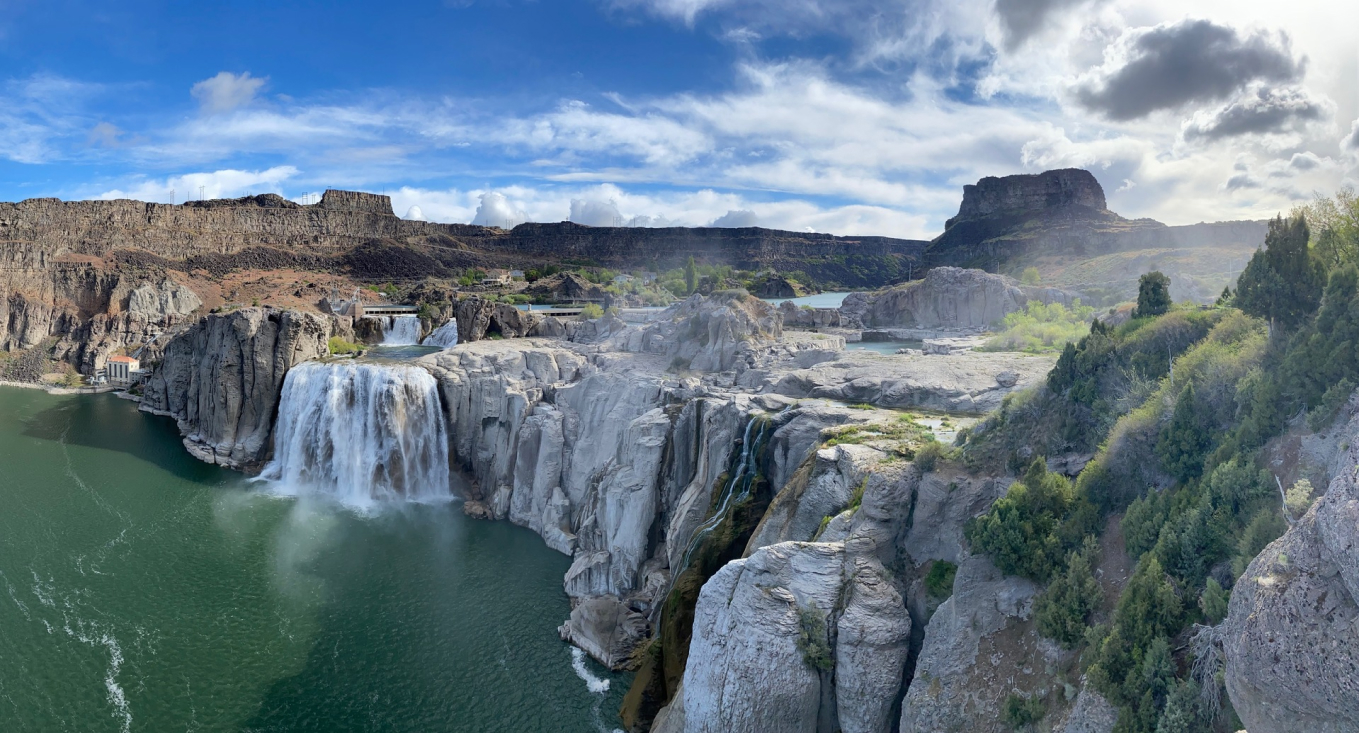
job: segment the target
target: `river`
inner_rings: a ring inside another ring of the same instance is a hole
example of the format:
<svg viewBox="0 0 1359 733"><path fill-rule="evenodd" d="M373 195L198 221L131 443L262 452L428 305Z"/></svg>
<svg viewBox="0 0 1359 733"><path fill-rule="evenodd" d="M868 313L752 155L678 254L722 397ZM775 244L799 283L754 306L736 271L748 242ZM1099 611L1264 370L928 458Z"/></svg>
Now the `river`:
<svg viewBox="0 0 1359 733"><path fill-rule="evenodd" d="M110 395L58 397L34 390L0 388L0 731L612 731L627 679L576 658L554 629L570 612L561 580L571 560L547 548L533 532L506 523L469 520L455 503L399 504L360 514L325 502L273 496L238 474L197 462L184 451L172 422L140 414L133 404Z"/></svg>

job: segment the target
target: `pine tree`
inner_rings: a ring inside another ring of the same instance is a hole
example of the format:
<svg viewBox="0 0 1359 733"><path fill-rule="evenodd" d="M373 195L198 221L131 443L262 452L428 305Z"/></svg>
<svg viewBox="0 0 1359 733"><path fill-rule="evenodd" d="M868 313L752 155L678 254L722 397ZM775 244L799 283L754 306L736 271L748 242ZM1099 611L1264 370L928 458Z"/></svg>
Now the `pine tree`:
<svg viewBox="0 0 1359 733"><path fill-rule="evenodd" d="M1133 317L1152 317L1162 315L1168 311L1172 303L1169 291L1170 279L1158 270L1142 275L1139 281L1139 289L1137 306Z"/></svg>

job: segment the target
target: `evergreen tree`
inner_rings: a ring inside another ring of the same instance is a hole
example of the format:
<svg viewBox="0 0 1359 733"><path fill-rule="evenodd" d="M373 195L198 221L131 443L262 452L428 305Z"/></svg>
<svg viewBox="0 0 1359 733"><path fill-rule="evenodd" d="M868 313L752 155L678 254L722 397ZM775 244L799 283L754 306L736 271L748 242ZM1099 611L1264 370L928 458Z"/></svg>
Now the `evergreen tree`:
<svg viewBox="0 0 1359 733"><path fill-rule="evenodd" d="M1206 729L1199 712L1199 685L1190 679L1175 685L1168 697L1157 727L1154 733L1196 733Z"/></svg>
<svg viewBox="0 0 1359 733"><path fill-rule="evenodd" d="M1194 389L1192 383L1180 393L1170 422L1161 432L1155 451L1166 471L1183 483L1198 477L1202 471L1204 457L1212 445L1213 439L1208 426L1204 422L1195 404Z"/></svg>
<svg viewBox="0 0 1359 733"><path fill-rule="evenodd" d="M1008 574L1016 574L1041 582L1047 581L1058 568L1069 547L1063 540L1061 523L1066 517L1075 499L1070 482L1061 475L1048 472L1043 457L1036 457L1022 479L1011 486L1006 495L995 502L987 513L968 522L964 532L974 551L988 554L999 569Z"/></svg>
<svg viewBox="0 0 1359 733"><path fill-rule="evenodd" d="M1226 617L1228 610L1229 595L1215 579L1211 578L1207 580L1205 589L1200 598L1200 607L1209 623L1215 625L1219 623Z"/></svg>
<svg viewBox="0 0 1359 733"><path fill-rule="evenodd" d="M1152 317L1162 315L1168 311L1172 303L1169 291L1170 279L1158 270L1142 275L1139 281L1139 289L1137 307L1133 314L1134 317Z"/></svg>
<svg viewBox="0 0 1359 733"><path fill-rule="evenodd" d="M1067 567L1037 599L1035 607L1035 617L1040 633L1059 642L1068 649L1075 648L1083 639L1086 629L1086 621L1103 600L1103 591L1093 572L1093 567L1097 561L1099 548L1092 535L1087 537L1082 550L1069 554Z"/></svg>
<svg viewBox="0 0 1359 733"><path fill-rule="evenodd" d="M697 289L697 270L695 261L693 256L689 256L685 267L684 276L685 283L688 294L693 294Z"/></svg>
<svg viewBox="0 0 1359 733"><path fill-rule="evenodd" d="M1310 234L1305 219L1300 215L1284 220L1281 216L1270 222L1264 249L1256 252L1239 278L1235 301L1244 312L1287 326L1296 325L1315 312L1320 302L1326 278L1324 267L1312 255L1308 247Z"/></svg>

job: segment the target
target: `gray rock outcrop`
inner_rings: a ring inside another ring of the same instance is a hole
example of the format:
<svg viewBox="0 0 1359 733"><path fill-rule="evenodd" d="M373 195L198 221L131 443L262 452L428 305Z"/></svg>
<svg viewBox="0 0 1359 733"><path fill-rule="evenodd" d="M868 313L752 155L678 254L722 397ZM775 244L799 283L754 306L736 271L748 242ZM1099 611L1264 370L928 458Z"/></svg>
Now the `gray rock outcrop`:
<svg viewBox="0 0 1359 733"><path fill-rule="evenodd" d="M1076 295L1049 288L1024 288L1011 278L978 270L952 267L938 267L929 270L923 279L879 291L848 294L841 307L842 318L869 328L922 328L981 329L996 324L1011 312L1023 310L1029 300L1034 299L1047 303L1060 302L1070 306Z"/></svg>
<svg viewBox="0 0 1359 733"><path fill-rule="evenodd" d="M1102 187L1090 172L1082 169L1049 170L1037 175L1014 175L1002 177L984 177L975 184L964 185L963 197L958 214L946 222L946 228L951 227L956 221L1005 214L1034 214L1070 207L1082 207L1095 211L1107 211L1106 199Z"/></svg>
<svg viewBox="0 0 1359 733"><path fill-rule="evenodd" d="M1359 730L1359 602L1359 484L1355 483L1359 460L1359 420L1352 420L1346 428L1349 448L1325 495L1290 529L1255 558L1232 590L1228 616L1221 627L1226 659L1226 688L1236 712L1251 733L1283 733L1290 730L1329 733Z"/></svg>
<svg viewBox="0 0 1359 733"><path fill-rule="evenodd" d="M328 338L340 327L336 321L311 313L248 308L225 314L208 316L166 345L163 359L145 382L141 410L175 418L183 435L185 447L199 460L245 471L258 470L269 457L274 418L286 373L293 365L328 354Z"/></svg>

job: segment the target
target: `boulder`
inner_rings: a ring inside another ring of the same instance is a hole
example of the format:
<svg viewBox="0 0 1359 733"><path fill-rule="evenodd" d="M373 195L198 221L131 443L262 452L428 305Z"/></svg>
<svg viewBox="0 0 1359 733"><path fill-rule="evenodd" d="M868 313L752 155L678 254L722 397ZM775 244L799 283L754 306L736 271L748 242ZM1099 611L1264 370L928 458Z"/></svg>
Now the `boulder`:
<svg viewBox="0 0 1359 733"><path fill-rule="evenodd" d="M876 292L848 294L841 308L842 317L868 328L942 328L979 330L997 323L1009 313L1023 309L1031 297L1042 301L1072 303L1076 295L1050 289L1031 289L1027 291L1011 278L978 270L953 267L935 267L921 279Z"/></svg>
<svg viewBox="0 0 1359 733"><path fill-rule="evenodd" d="M1342 465L1326 492L1293 527L1255 558L1233 588L1227 618L1220 627L1226 660L1225 683L1234 708L1250 733L1283 733L1290 730L1329 733L1359 730L1359 602L1359 486L1354 475L1359 468L1359 420L1352 420L1346 428L1349 446Z"/></svg>

